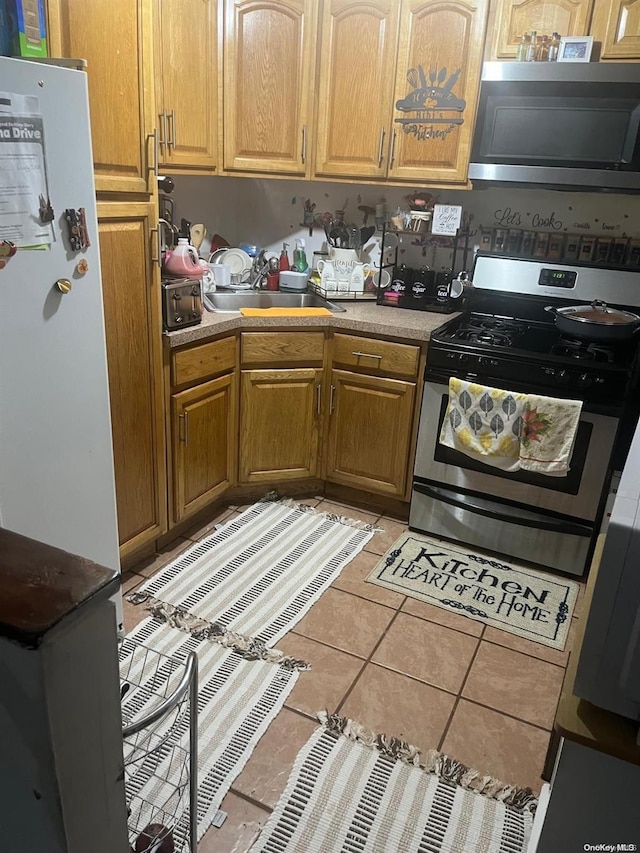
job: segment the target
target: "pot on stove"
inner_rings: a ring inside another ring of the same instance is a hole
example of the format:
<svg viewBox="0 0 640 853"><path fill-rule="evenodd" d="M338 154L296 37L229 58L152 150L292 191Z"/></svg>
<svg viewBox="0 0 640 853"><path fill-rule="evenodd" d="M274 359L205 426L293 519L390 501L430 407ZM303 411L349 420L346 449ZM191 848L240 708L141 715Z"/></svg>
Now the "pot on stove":
<svg viewBox="0 0 640 853"><path fill-rule="evenodd" d="M589 341L618 342L629 340L640 327L640 316L630 312L612 308L600 300L595 300L589 305L580 305L557 308L553 306L546 306L545 310L555 315L556 326L560 332L576 338Z"/></svg>

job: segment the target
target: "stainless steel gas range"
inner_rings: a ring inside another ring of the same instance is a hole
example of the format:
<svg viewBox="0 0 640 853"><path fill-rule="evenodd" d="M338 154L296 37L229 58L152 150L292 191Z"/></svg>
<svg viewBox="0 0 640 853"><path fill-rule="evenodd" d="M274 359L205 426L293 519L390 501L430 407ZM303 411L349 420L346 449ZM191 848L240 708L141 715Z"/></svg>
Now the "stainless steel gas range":
<svg viewBox="0 0 640 853"><path fill-rule="evenodd" d="M605 502L612 466L621 467L638 415L638 335L616 343L591 342L562 335L546 308L590 303L593 299L605 299L607 304L635 311L640 307L640 273L582 265L573 266L480 254L476 259L467 312L444 325L432 335L428 351L410 511L411 528L575 575L583 574L592 553ZM438 439L448 401L448 381L453 376L508 390L584 401L567 477L552 477L523 471L506 472L439 443Z"/></svg>

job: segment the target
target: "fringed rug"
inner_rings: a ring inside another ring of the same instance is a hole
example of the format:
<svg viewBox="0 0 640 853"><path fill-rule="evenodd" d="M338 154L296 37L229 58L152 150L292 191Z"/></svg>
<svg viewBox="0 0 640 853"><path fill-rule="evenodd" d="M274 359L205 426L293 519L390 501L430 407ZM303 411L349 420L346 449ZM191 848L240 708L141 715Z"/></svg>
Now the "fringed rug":
<svg viewBox="0 0 640 853"><path fill-rule="evenodd" d="M198 711L198 840L206 832L226 793L247 762L256 744L283 705L296 682L299 673L306 665L252 640L219 631L215 636L202 633L185 633L154 618L147 618L122 641L120 652L120 672L124 684L131 685L123 697L123 721L128 724L144 716L158 704L158 697L168 696L181 674L164 663L159 667L149 666L144 654L144 648L179 661L189 651L197 651L199 672ZM127 800L131 813L129 821L132 844L138 831L151 821L171 826L178 851L188 835L189 823L188 800L188 769L185 765L189 741L189 711L185 707L180 713L169 716L164 724L155 728L150 742L136 737L124 744ZM149 744L160 747L146 758L142 752ZM163 738L170 730L171 736L164 744Z"/></svg>
<svg viewBox="0 0 640 853"><path fill-rule="evenodd" d="M564 650L580 584L556 575L500 560L469 547L407 532L398 539L376 565L367 581L401 593L559 650Z"/></svg>
<svg viewBox="0 0 640 853"><path fill-rule="evenodd" d="M307 505L288 500L271 501L264 499L189 549L127 598L135 604L162 605L157 612L158 619L185 612L204 622L215 622L227 629L273 644L283 637L308 611L312 605L335 579L345 565L359 553L375 532L372 525L333 514L319 513Z"/></svg>
<svg viewBox="0 0 640 853"><path fill-rule="evenodd" d="M298 754L285 790L250 853L417 853L525 853L531 832L537 799L529 789L517 789L474 771L433 750L423 757L417 749L401 741L370 733L354 722L340 717L322 715L323 724Z"/></svg>

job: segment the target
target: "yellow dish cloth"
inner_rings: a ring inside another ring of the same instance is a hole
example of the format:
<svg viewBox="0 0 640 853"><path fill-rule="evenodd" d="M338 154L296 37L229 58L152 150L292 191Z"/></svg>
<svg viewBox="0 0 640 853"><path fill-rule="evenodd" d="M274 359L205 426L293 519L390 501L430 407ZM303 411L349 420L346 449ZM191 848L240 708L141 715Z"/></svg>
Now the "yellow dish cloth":
<svg viewBox="0 0 640 853"><path fill-rule="evenodd" d="M440 443L479 460L488 465L510 471L520 469L520 434L526 399L526 395L466 381L451 377L449 381L449 400L440 435Z"/></svg>
<svg viewBox="0 0 640 853"><path fill-rule="evenodd" d="M268 308L241 308L240 313L244 316L250 317L271 316L285 317L288 316L294 317L307 316L330 316L331 312L327 309L322 307L299 308L293 307L289 308L283 307L272 307Z"/></svg>
<svg viewBox="0 0 640 853"><path fill-rule="evenodd" d="M537 395L527 395L521 433L520 454L520 467L524 470L557 477L565 476L568 472L581 412L582 401L553 398Z"/></svg>

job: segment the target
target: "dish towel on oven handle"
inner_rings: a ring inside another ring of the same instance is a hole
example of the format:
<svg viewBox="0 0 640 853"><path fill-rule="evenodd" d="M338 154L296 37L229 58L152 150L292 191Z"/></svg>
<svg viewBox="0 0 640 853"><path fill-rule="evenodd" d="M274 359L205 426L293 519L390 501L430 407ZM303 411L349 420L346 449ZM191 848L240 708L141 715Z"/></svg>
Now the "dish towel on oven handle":
<svg viewBox="0 0 640 853"><path fill-rule="evenodd" d="M449 382L449 402L440 434L440 442L488 465L507 471L527 470L551 476L567 476L582 404L581 401L559 399L508 391L465 381L452 377Z"/></svg>

